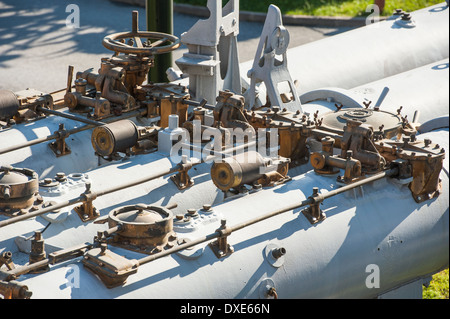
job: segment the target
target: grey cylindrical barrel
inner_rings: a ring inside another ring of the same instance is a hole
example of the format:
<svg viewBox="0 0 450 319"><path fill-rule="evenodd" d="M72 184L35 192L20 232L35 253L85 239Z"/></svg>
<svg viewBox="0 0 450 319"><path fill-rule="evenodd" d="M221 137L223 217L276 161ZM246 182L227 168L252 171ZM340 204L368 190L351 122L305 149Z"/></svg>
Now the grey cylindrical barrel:
<svg viewBox="0 0 450 319"><path fill-rule="evenodd" d="M102 156L108 156L117 152L123 152L137 143L138 139L138 130L136 124L128 120L123 120L95 128L93 132L91 141L94 148L97 153Z"/></svg>
<svg viewBox="0 0 450 319"><path fill-rule="evenodd" d="M18 111L20 105L16 95L12 91L8 90L5 90L1 89L0 92L0 119L9 119L13 117Z"/></svg>

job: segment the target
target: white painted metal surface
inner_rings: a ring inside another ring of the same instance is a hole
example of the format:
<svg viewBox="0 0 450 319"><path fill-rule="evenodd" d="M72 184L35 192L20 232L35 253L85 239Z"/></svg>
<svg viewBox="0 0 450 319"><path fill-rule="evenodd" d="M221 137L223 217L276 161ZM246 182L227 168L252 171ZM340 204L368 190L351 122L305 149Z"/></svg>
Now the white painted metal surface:
<svg viewBox="0 0 450 319"><path fill-rule="evenodd" d="M139 267L137 274L130 276L123 287L106 289L98 279L84 268L79 260L56 266L49 272L38 276L26 275L20 280L33 291L35 298L186 298L266 298L261 289L268 279L272 281L280 298L373 298L412 281L424 279L441 268L447 267L449 258L448 159L441 175L443 182L441 195L436 199L420 204L415 203L408 188L390 180L382 180L353 191L326 200L322 208L327 213L327 219L314 226L296 209L231 234L228 241L234 248L234 253L220 261L208 247L194 247L200 251L198 258L191 260L179 255L172 255ZM227 218L227 225L232 226L260 215L302 201L310 195L313 187L319 187L322 193L337 188L334 177L317 176L313 171L295 177L291 182L274 188L261 191L214 207L215 212ZM287 249L283 264L275 268L263 253L269 244ZM448 130L428 133L424 137L429 138L448 149ZM190 238L213 232L220 226L219 221L211 224L204 224L198 231L182 234ZM379 270L379 288L369 288L366 284L374 264ZM142 258L135 253L110 248L130 258Z"/></svg>
<svg viewBox="0 0 450 319"><path fill-rule="evenodd" d="M378 80L444 59L449 58L449 8L446 3L442 3L410 13L416 24L415 28L403 28L394 23L396 19L392 19L353 30L331 37L289 49L287 55L289 63L288 67L294 81L298 81L298 91L300 95L312 90L328 87L338 87L344 89L349 89ZM248 86L250 82L246 73L252 68L253 60L241 64L241 76ZM261 86L260 99L265 100L264 86Z"/></svg>
<svg viewBox="0 0 450 319"><path fill-rule="evenodd" d="M305 93L301 97L304 102L303 106L304 112L311 114L317 111L322 114L336 110L335 104L342 105L345 107L365 107L364 103L371 103L369 107L373 108L376 104L380 96L385 88L390 89L380 106L381 110L397 114L397 110L402 107L401 116L406 116L411 123L417 110L419 112L416 122L423 123L447 114L449 109L449 95L448 91L449 83L449 58L442 60L376 81L359 86L348 90L340 88L324 88Z"/></svg>
<svg viewBox="0 0 450 319"><path fill-rule="evenodd" d="M280 298L369 298L384 296L406 284L428 280L430 275L448 266L449 255L448 158L441 173L442 191L438 198L418 204L414 200L408 187L391 179L381 180L326 200L323 207L328 219L314 226L296 209L233 233L228 239L235 252L220 261L206 244L142 265L123 287L108 289L91 273L84 268L80 258L50 267L51 271L38 275L28 274L19 278L33 293L33 298L188 298L267 298L266 285L273 285ZM308 113L331 111L340 97L357 104L375 100L386 86L390 91L380 108L393 112L402 104L410 119L416 110L421 111L420 122L448 114L448 90L438 90L444 84L448 89L448 30L437 29L445 18L448 25L448 9L441 5L414 13L416 28L393 28L393 19L383 23L377 31L367 28L339 37L336 41L310 45L297 56L298 62L308 68L310 64L300 54L316 56L333 48L332 59L339 59L338 46L343 46L341 56L348 56L348 46L353 47L365 37L387 40L387 45L375 47L385 49L392 44L392 51L383 50L370 53L377 57L363 73L363 61L354 61L354 69L342 62L345 72L338 66L324 62L322 71L315 70L316 76L304 81L315 88L325 87L330 83L335 87L333 99L309 102L302 107ZM223 217L232 226L304 200L310 196L314 186L325 192L338 188L335 177L318 176L307 165L291 171L292 181L276 187L264 189L223 202L223 195L210 180L210 164L200 164L188 172L195 182L195 186L181 192L167 176L98 198L94 202L103 217L118 206L141 203L165 206L176 203L175 213L185 213L188 208L200 209L204 204L214 204L212 213L199 210L200 216L190 222L174 224L180 238L194 239L215 232ZM167 154L155 153L135 156L100 166L90 143L91 134L90 130L72 136L67 140L73 154L57 159L45 143L0 155L0 163L30 168L37 171L41 178L52 177L60 171L70 175L70 184L42 192L43 199L59 201L78 196L84 191L85 182L90 182L94 191L164 172L176 165L167 158ZM11 250L18 264L27 264L30 235L51 223L44 233L47 253L91 241L98 231L105 230L108 226L82 222L70 206L57 213L34 218L0 228L0 252ZM81 124L63 119L49 118L0 132L1 149L27 140L52 134L63 121L68 129ZM448 150L448 128L421 134L418 138L428 138ZM415 47L396 46L394 32L401 34L406 42L411 37L425 37L421 46L429 46L425 52ZM371 274L368 269L379 269L380 288L368 288L367 281ZM274 247L284 247L288 253L275 263L267 253ZM141 254L109 246L111 250L130 258L143 258ZM304 76L309 73L293 68L291 74ZM357 56L372 48L372 41ZM447 40L441 40L441 34L446 32ZM380 60L386 61L381 69Z"/></svg>

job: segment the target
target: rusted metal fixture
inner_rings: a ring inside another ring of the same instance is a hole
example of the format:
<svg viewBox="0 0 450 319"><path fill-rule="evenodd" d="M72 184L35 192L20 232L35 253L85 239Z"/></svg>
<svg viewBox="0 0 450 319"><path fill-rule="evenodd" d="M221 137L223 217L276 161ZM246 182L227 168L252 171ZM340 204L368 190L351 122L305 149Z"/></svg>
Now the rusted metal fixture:
<svg viewBox="0 0 450 319"><path fill-rule="evenodd" d="M404 137L402 141L384 140L376 142L377 149L387 162L403 163L403 168L404 175L410 174L412 180L409 185L411 191L415 201L419 203L439 196L441 188L441 181L439 177L441 171L443 167L443 163L446 155L445 150L438 145L429 140L417 140L414 135L410 137Z"/></svg>
<svg viewBox="0 0 450 319"><path fill-rule="evenodd" d="M84 255L83 262L84 266L100 278L106 287L110 288L110 289L124 284L129 276L137 272L138 262L135 260L129 260L107 249L106 243L102 243L100 247L91 249Z"/></svg>
<svg viewBox="0 0 450 319"><path fill-rule="evenodd" d="M307 147L307 139L312 136L312 131L316 126L313 121L310 120L309 117L299 111L291 112L285 109L280 110L278 106L273 106L273 107L263 111L247 111L244 113L248 122L253 126L255 130L262 129L270 130L271 129L276 129L278 133L279 137L278 141L279 145L278 155L291 159L290 167L295 167L304 164L308 162L310 153Z"/></svg>
<svg viewBox="0 0 450 319"><path fill-rule="evenodd" d="M98 119L131 111L139 107L136 98L139 94L139 90L154 62L154 55L161 54L175 50L181 45L178 38L169 34L154 32L143 32L138 30L138 11L132 11L132 32L117 33L107 36L103 39L103 45L116 53L110 58L103 58L98 73L94 73L89 70L76 73L76 93L67 92L66 101L70 109L75 110L78 106L94 108L94 118ZM94 97L86 96L86 85L95 89ZM167 45L162 45L167 42L171 43Z"/></svg>
<svg viewBox="0 0 450 319"><path fill-rule="evenodd" d="M341 142L341 157L344 158L348 157L348 151L351 150L353 157L360 161L365 171L379 171L385 166L386 162L382 156L378 152L373 142L373 126L366 125L359 121L347 120L347 124L344 128L344 133Z"/></svg>
<svg viewBox="0 0 450 319"><path fill-rule="evenodd" d="M50 143L49 144L50 149L53 151L57 158L58 157L59 157L71 154L71 151L69 147L66 143L66 138L70 135L68 131L65 128L64 124L60 124L59 127L58 131L54 132L54 134L56 137L55 141Z"/></svg>
<svg viewBox="0 0 450 319"><path fill-rule="evenodd" d="M235 94L227 90L225 91L220 91L219 95L216 99L217 103L214 110L214 120L216 123L219 122L226 128L239 128L243 130L243 131L250 130L254 133L254 129L248 122L244 114L244 108L245 100L243 96Z"/></svg>
<svg viewBox="0 0 450 319"><path fill-rule="evenodd" d="M6 266L8 270L11 270L15 268L15 266L12 260L12 253L9 251L4 251L0 256L0 268L4 265Z"/></svg>
<svg viewBox="0 0 450 319"><path fill-rule="evenodd" d="M147 105L148 111L147 117L151 118L156 117L160 117L160 126L166 128L169 124L169 115L179 115L179 125L182 126L186 121L188 117L188 109L189 105L185 102L190 99L190 94L185 86L169 83L161 83L159 84L149 84L145 86L139 87L135 90L137 98L144 101L143 104Z"/></svg>
<svg viewBox="0 0 450 319"><path fill-rule="evenodd" d="M226 226L226 220L224 219L222 220L221 221L221 227L216 230L216 233L220 234L217 240L213 241L209 243L209 246L212 250L218 259L228 256L234 252L234 248L229 244L227 240L228 236L232 234L232 230L231 228Z"/></svg>
<svg viewBox="0 0 450 319"><path fill-rule="evenodd" d="M322 124L318 127L322 130L338 134L344 134L344 128L349 121L355 122L357 121L363 124L371 126L375 129L384 128L379 131L374 131L374 135L377 137L391 138L397 136L402 130L402 118L400 114L396 114L380 110L381 109L359 108L343 108L334 112L330 112L322 115Z"/></svg>
<svg viewBox="0 0 450 319"><path fill-rule="evenodd" d="M177 165L177 169L178 173L174 175L173 174L170 178L180 190L184 190L185 189L193 186L194 184L194 180L188 175L188 171L193 167L193 163L189 160L187 156L183 155L182 157L182 161Z"/></svg>
<svg viewBox="0 0 450 319"><path fill-rule="evenodd" d="M116 246L147 254L154 254L173 247L176 243L177 238L176 234L173 230L173 213L168 209L164 207L140 204L117 208L108 214L108 225L109 229L103 233L103 238L109 238L106 243Z"/></svg>
<svg viewBox="0 0 450 319"><path fill-rule="evenodd" d="M224 192L228 192L232 189L237 190L245 184L253 185L270 186L278 185L289 180L288 171L290 160L286 158L269 159L265 159L258 153L254 151L249 151L237 155L216 161L211 168L211 178L215 185Z"/></svg>
<svg viewBox="0 0 450 319"><path fill-rule="evenodd" d="M82 221L85 222L91 221L96 219L100 216L100 212L94 207L93 202L98 196L98 194L92 191L91 190L91 185L90 183L86 183L86 189L84 193L79 197L81 197L83 202L81 205L74 207L74 210L79 216Z"/></svg>
<svg viewBox="0 0 450 319"><path fill-rule="evenodd" d="M344 169L344 176L338 176L338 180L344 183L351 183L361 178L362 174L361 162L353 158L353 151L346 151L346 157L342 158L337 155L331 155L327 152L322 151L312 153L311 158L311 163L314 168L315 172L322 175L333 175L339 173L339 169Z"/></svg>
<svg viewBox="0 0 450 319"><path fill-rule="evenodd" d="M27 213L34 206L36 210L43 201L38 192L38 174L30 169L14 168L10 166L2 166L0 169L0 214L6 215L11 217Z"/></svg>
<svg viewBox="0 0 450 319"><path fill-rule="evenodd" d="M309 198L312 202L308 207L302 210L302 212L311 224L315 224L320 222L326 219L326 215L325 214L320 208L321 203L323 202L323 198L319 195L319 190L316 186L313 190L313 194Z"/></svg>
<svg viewBox="0 0 450 319"><path fill-rule="evenodd" d="M91 141L96 154L104 158L108 158L119 152L130 154L142 153L156 146L157 143L155 139L158 131L158 127L139 127L133 122L129 120L124 120L97 127L93 131Z"/></svg>
<svg viewBox="0 0 450 319"><path fill-rule="evenodd" d="M43 237L41 232L37 231L38 232L35 232L34 236L31 242L31 251L29 257L29 264L33 264L41 261L46 259L47 256L45 250L45 246ZM49 269L48 265L43 266L43 267L29 271L32 273L40 273L48 271Z"/></svg>
<svg viewBox="0 0 450 319"><path fill-rule="evenodd" d="M53 110L54 106L54 100L53 95L29 89L15 93L8 90L0 90L0 126L16 124L43 117L43 110Z"/></svg>

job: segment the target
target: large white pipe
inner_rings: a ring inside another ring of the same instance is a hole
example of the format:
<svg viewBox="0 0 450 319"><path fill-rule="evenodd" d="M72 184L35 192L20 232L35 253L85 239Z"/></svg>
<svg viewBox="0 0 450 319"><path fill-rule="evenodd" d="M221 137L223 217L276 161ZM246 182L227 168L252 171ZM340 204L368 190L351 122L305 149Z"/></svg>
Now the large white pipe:
<svg viewBox="0 0 450 319"><path fill-rule="evenodd" d="M441 172L442 190L440 197L418 204L413 200L409 188L388 178L366 185L358 189L327 199L322 207L327 216L325 220L312 226L298 208L235 232L228 237L228 243L233 246L235 252L219 261L208 246L198 245L189 253L164 257L139 267L137 274L130 276L126 284L118 288L108 289L94 276L83 267L80 260L53 267L51 271L38 276L27 276L20 280L30 288L35 298L148 298L265 298L266 285L275 288L279 298L371 298L388 296L389 292L414 282L421 284L427 281L430 275L448 266L449 254L448 161L444 163L445 169ZM273 211L301 202L311 195L313 187L319 187L321 194L336 189L335 177L318 176L312 171L293 178L291 182L215 206L212 210L227 219L227 225L232 226ZM211 224L204 221L194 232L181 234L187 238L194 239L215 231L220 225L219 221ZM448 130L441 130L423 135L448 149ZM273 247L285 247L286 253L277 263L266 253ZM109 248L130 258L141 259L143 255L111 247Z"/></svg>
<svg viewBox="0 0 450 319"><path fill-rule="evenodd" d="M403 27L396 23L400 16L395 19L390 18L384 21L349 31L330 37L302 45L288 50L287 55L288 67L293 80L297 80L299 86L297 90L300 95L309 91L325 87L338 87L344 89L353 88L444 59L449 58L449 9L447 4L443 3L412 12L411 15L416 27L411 28ZM252 68L253 60L241 64L241 76L248 84L247 72ZM261 98L265 100L265 95L262 90Z"/></svg>
<svg viewBox="0 0 450 319"><path fill-rule="evenodd" d="M369 83L347 90L335 87L321 88L304 93L301 97L304 102L303 107L303 111L313 115L317 110L321 114L336 110L336 105L347 107L358 107L365 108L364 103L370 103L370 108L374 108L386 87L389 91L380 105L380 110L397 114L397 110L402 106L401 115L406 116L409 122L413 121L415 115L417 114L416 123L425 123L431 120L447 114L449 109L449 58L442 60L376 81Z"/></svg>

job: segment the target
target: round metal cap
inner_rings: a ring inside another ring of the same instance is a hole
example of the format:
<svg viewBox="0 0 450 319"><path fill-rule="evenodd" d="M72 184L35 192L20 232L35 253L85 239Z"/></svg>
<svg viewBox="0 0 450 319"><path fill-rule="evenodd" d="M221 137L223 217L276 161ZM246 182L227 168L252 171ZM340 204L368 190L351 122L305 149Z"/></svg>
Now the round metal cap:
<svg viewBox="0 0 450 319"><path fill-rule="evenodd" d="M222 190L226 191L241 184L242 180L242 171L240 165L232 159L226 159L223 161L214 163L211 169L211 176L212 180L217 187Z"/></svg>
<svg viewBox="0 0 450 319"><path fill-rule="evenodd" d="M323 117L322 128L336 133L343 133L343 130L349 120L363 122L361 123L371 125L375 131L379 130L383 125L383 130L387 138L394 136L402 126L402 119L398 115L388 112L379 110L377 111L372 109L354 108L345 108L338 111L324 114Z"/></svg>
<svg viewBox="0 0 450 319"><path fill-rule="evenodd" d="M156 223L157 222L161 221L165 218L158 212L150 209L151 210L144 209L140 209L130 211L117 215L116 216L116 217L119 221L127 223L140 224L147 224L147 225Z"/></svg>

